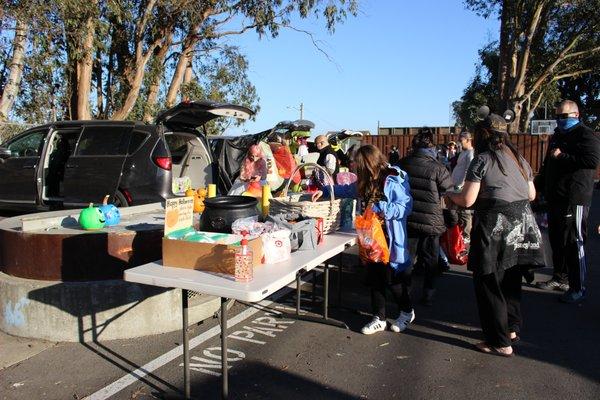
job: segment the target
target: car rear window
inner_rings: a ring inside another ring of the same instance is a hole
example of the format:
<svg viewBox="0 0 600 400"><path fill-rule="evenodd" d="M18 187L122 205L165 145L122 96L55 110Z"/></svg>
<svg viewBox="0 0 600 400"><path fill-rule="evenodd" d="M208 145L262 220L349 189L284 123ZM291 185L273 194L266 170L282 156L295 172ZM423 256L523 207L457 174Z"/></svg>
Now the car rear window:
<svg viewBox="0 0 600 400"><path fill-rule="evenodd" d="M100 126L86 126L83 131L76 150L76 155L90 156L91 155L99 156L104 155L126 155L128 149L130 136L129 132L133 129L130 127Z"/></svg>
<svg viewBox="0 0 600 400"><path fill-rule="evenodd" d="M165 135L165 139L172 157L172 162L175 164L180 164L188 149L187 144L190 139L188 137L175 134L169 134Z"/></svg>

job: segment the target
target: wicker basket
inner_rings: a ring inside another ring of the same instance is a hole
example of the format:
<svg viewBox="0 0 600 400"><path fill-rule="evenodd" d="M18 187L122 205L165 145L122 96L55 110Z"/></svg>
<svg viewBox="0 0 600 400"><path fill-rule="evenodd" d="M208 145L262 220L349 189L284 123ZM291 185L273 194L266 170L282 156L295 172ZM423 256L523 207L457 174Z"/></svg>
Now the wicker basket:
<svg viewBox="0 0 600 400"><path fill-rule="evenodd" d="M269 214L274 215L282 213L296 213L313 218L323 218L323 230L326 235L339 229L341 221L340 203L340 199L335 200L333 185L332 186L333 179L326 169L314 163L305 163L297 166L290 175L292 178L300 168L307 166L311 166L322 171L325 175L330 187L330 199L313 202L310 194L293 194L289 196L287 195L292 179L289 179L284 189L281 197L273 198L270 201Z"/></svg>

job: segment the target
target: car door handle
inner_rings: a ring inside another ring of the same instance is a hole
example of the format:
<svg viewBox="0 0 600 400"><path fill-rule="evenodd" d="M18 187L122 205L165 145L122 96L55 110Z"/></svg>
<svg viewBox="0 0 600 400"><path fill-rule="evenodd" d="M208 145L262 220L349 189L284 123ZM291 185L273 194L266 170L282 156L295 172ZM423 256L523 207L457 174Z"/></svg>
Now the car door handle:
<svg viewBox="0 0 600 400"><path fill-rule="evenodd" d="M69 169L76 168L79 166L75 164L67 164L66 167L67 168Z"/></svg>
<svg viewBox="0 0 600 400"><path fill-rule="evenodd" d="M35 169L36 167L35 163L34 165L25 165L21 168L24 169Z"/></svg>

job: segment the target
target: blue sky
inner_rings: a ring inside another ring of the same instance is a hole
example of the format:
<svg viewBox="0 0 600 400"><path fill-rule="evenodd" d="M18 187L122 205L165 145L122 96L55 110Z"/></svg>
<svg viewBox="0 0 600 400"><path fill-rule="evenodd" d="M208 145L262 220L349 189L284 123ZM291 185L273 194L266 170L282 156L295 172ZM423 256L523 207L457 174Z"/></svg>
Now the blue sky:
<svg viewBox="0 0 600 400"><path fill-rule="evenodd" d="M304 117L317 124L312 134L344 129L376 131L378 122L383 126L445 126L449 124L451 103L460 98L466 85L473 76L478 58L477 51L485 44L498 37L499 22L494 18L486 20L465 9L461 0L423 0L416 2L401 0L362 0L359 15L337 26L334 35L328 35L322 20L295 23L302 28L312 32L333 61L329 60L316 49L306 35L284 29L277 38L259 40L254 33L236 38L235 42L247 56L250 63L249 77L256 87L260 98L261 110L255 121L228 130L227 134L255 133L271 127L279 121L299 119L299 104L304 103Z"/></svg>

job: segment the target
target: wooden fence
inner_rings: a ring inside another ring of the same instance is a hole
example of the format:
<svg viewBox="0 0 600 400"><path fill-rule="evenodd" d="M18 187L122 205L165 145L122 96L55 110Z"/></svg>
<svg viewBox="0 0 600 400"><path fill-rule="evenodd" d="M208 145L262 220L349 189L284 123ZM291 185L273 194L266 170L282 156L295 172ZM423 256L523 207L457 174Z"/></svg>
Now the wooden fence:
<svg viewBox="0 0 600 400"><path fill-rule="evenodd" d="M539 171L548 145L548 135L512 134L510 136L511 140L517 147L519 151L530 164L535 174ZM383 135L365 136L362 140L362 144L371 144L377 147L387 156L393 145L397 147L401 157L406 155L408 150L411 146L414 135L408 134L403 135ZM458 135L454 134L436 134L433 138L437 144L443 144L452 141L458 142Z"/></svg>

